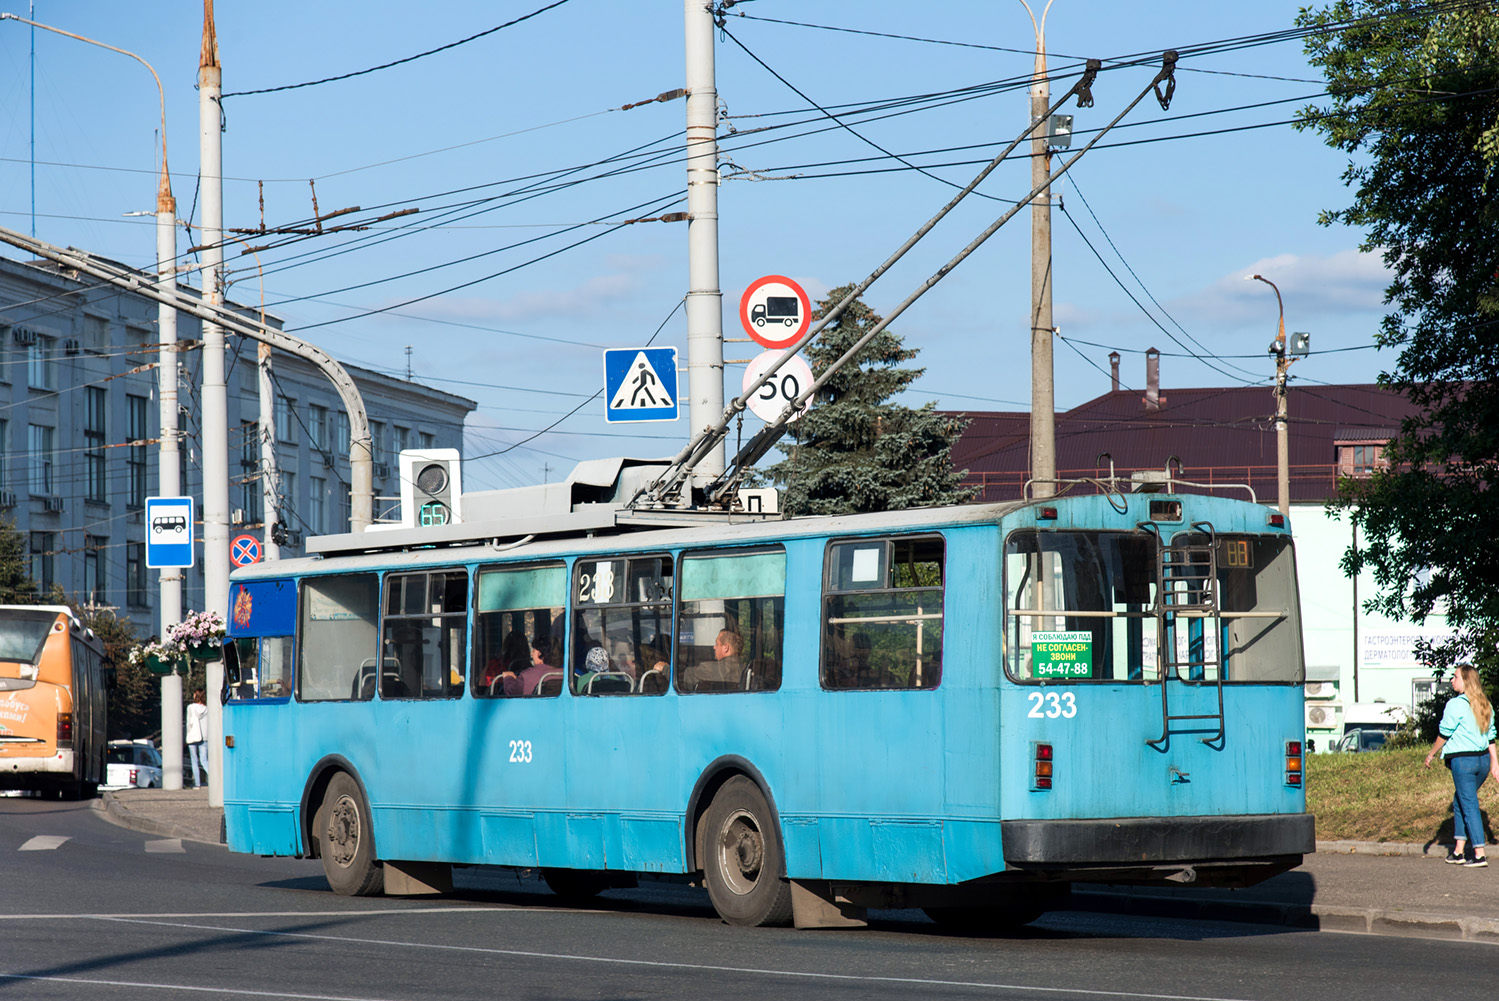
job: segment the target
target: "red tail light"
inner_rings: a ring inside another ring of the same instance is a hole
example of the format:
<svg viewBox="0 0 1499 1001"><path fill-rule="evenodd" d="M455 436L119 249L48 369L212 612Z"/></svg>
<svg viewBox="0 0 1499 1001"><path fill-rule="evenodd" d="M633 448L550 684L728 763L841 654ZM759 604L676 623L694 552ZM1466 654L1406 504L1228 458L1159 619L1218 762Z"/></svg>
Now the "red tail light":
<svg viewBox="0 0 1499 1001"><path fill-rule="evenodd" d="M1034 752L1033 775L1033 788L1039 790L1048 790L1052 788L1053 778L1053 752L1052 745L1044 743L1033 743Z"/></svg>
<svg viewBox="0 0 1499 1001"><path fill-rule="evenodd" d="M1288 741L1285 746L1285 784L1292 787L1303 787L1303 750L1301 741Z"/></svg>
<svg viewBox="0 0 1499 1001"><path fill-rule="evenodd" d="M58 747L71 746L73 735L73 718L71 713L59 713L57 717L57 729L56 734Z"/></svg>
<svg viewBox="0 0 1499 1001"><path fill-rule="evenodd" d="M133 787L137 785L138 775L138 769L132 768L129 772L129 785Z"/></svg>

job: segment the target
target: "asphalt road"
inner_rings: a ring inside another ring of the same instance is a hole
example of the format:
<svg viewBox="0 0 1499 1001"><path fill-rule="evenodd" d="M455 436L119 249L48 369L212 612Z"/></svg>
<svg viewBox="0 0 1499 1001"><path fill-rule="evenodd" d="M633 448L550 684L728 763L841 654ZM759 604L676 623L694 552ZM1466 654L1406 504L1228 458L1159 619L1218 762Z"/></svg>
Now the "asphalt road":
<svg viewBox="0 0 1499 1001"><path fill-rule="evenodd" d="M83 804L3 798L0 814L0 998L183 999L669 998L1004 999L1204 999L1405 1001L1417 997L1477 998L1491 995L1499 958L1493 946L1061 912L1009 938L970 938L943 933L917 912L879 912L868 930L825 932L731 928L718 922L701 891L668 883L608 892L592 910L565 908L537 883L500 871L464 870L455 896L429 900L347 899L328 892L318 863L233 855L221 847L151 837L106 824Z"/></svg>

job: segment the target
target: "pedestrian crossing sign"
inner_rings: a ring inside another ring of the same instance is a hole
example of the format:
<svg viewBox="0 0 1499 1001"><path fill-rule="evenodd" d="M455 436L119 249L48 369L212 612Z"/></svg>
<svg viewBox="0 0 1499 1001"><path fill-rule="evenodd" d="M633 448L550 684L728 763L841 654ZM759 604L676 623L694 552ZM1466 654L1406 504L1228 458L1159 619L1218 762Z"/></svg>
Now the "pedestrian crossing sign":
<svg viewBox="0 0 1499 1001"><path fill-rule="evenodd" d="M604 352L606 421L613 422L675 421L679 416L677 385L677 352L675 347L648 348L609 349Z"/></svg>

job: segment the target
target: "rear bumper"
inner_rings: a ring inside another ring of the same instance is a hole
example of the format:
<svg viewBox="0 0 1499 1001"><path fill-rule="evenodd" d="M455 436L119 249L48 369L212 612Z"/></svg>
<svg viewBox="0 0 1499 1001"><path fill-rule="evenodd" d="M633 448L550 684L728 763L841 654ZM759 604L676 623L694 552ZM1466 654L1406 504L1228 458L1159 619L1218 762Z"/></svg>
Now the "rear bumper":
<svg viewBox="0 0 1499 1001"><path fill-rule="evenodd" d="M1126 818L1081 820L1015 820L1002 822L1002 847L1007 867L1044 869L1101 866L1145 866L1180 863L1270 860L1315 852L1315 818L1309 814Z"/></svg>

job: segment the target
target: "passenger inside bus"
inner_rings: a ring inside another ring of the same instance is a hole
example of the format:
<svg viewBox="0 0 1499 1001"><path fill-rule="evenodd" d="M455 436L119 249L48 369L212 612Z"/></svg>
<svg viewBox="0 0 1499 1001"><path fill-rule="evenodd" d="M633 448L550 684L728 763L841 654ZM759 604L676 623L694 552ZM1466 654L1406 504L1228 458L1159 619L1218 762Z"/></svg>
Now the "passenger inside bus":
<svg viewBox="0 0 1499 1001"><path fill-rule="evenodd" d="M506 696L526 696L540 694L541 682L550 673L556 673L556 669L545 662L542 648L533 641L526 644L528 656L526 665L517 671L506 671L501 677L503 692ZM518 632L511 635L524 636Z"/></svg>
<svg viewBox="0 0 1499 1001"><path fill-rule="evenodd" d="M704 661L688 668L683 674L682 685L683 691L724 691L742 687L744 669L741 655L744 645L742 635L729 629L722 629L717 635L713 649L714 657L713 661Z"/></svg>

